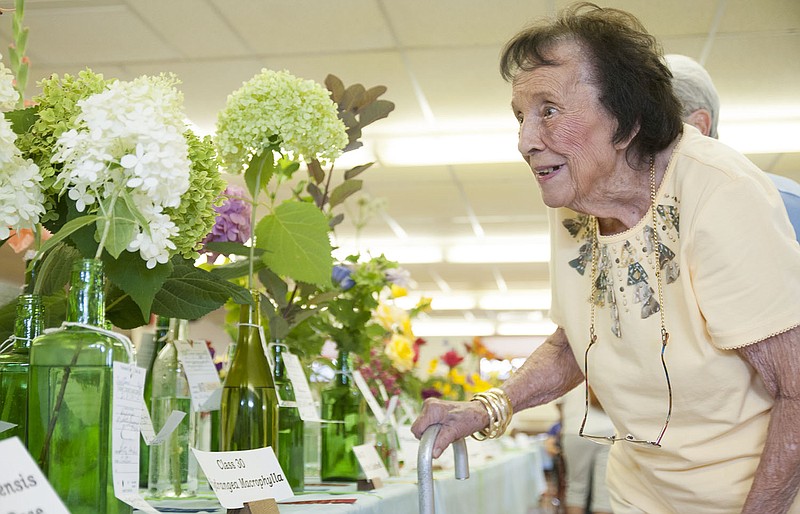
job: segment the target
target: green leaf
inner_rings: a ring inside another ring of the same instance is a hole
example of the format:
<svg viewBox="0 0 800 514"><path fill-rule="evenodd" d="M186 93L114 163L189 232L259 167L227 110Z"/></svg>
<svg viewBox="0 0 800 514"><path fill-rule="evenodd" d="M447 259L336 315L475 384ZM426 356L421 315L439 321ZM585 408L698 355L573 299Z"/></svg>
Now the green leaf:
<svg viewBox="0 0 800 514"><path fill-rule="evenodd" d="M18 109L5 113L5 118L11 122L13 131L18 135L27 133L33 125L38 119L38 114L35 107L31 107L24 109Z"/></svg>
<svg viewBox="0 0 800 514"><path fill-rule="evenodd" d="M287 306L288 285L280 277L270 270L266 268L262 268L258 274L259 280L269 293L271 298L278 304L278 307L282 309Z"/></svg>
<svg viewBox="0 0 800 514"><path fill-rule="evenodd" d="M15 297L8 303L0 307L0 343L6 341L14 332L16 313L16 306L17 298Z"/></svg>
<svg viewBox="0 0 800 514"><path fill-rule="evenodd" d="M225 280L229 280L247 276L250 272L249 259L244 259L218 266L216 266L209 271L216 278ZM265 265L261 259L257 257L253 263L253 272L255 273L264 268ZM259 254L264 252L259 250Z"/></svg>
<svg viewBox="0 0 800 514"><path fill-rule="evenodd" d="M114 201L113 211L109 219L105 217L99 217L97 220L97 230L99 234L106 234L103 249L116 259L126 249L137 233L138 222L125 201ZM106 210L113 199L109 198L102 201Z"/></svg>
<svg viewBox="0 0 800 514"><path fill-rule="evenodd" d="M331 192L330 201L330 206L333 207L340 204L350 196L362 189L363 181L358 179L345 180Z"/></svg>
<svg viewBox="0 0 800 514"><path fill-rule="evenodd" d="M354 167L349 170L345 172L344 176L345 180L348 180L354 178L358 175L370 168L375 162L371 162L366 164L365 164Z"/></svg>
<svg viewBox="0 0 800 514"><path fill-rule="evenodd" d="M148 269L145 262L138 253L124 252L116 259L104 258L106 277L123 292L129 295L140 311L146 322L149 317L153 301L156 294L173 271L173 264L169 262L157 265L153 269Z"/></svg>
<svg viewBox="0 0 800 514"><path fill-rule="evenodd" d="M356 110L363 106L366 99L366 88L361 84L353 84L346 89L341 99L338 103L340 108L344 110Z"/></svg>
<svg viewBox="0 0 800 514"><path fill-rule="evenodd" d="M332 230L339 224L343 221L344 217L344 213L340 213L330 219L329 224L329 228Z"/></svg>
<svg viewBox="0 0 800 514"><path fill-rule="evenodd" d="M150 315L149 311L145 314L141 312L140 308L131 297L123 291L116 287L111 287L109 291L106 295L106 317L114 326L128 330L146 325L150 319Z"/></svg>
<svg viewBox="0 0 800 514"><path fill-rule="evenodd" d="M60 230L56 233L42 245L39 251L39 255L44 255L60 242L78 230L96 221L97 217L96 215L86 215L69 221L62 226ZM29 268L32 264L32 261L29 265Z"/></svg>
<svg viewBox="0 0 800 514"><path fill-rule="evenodd" d="M316 184L312 183L308 183L306 189L307 191L314 201L316 205L320 206L323 205L323 196L322 192Z"/></svg>
<svg viewBox="0 0 800 514"><path fill-rule="evenodd" d="M80 253L74 248L64 243L60 243L45 255L35 275L35 292L43 296L47 296L63 290L70 278L72 263L81 257Z"/></svg>
<svg viewBox="0 0 800 514"><path fill-rule="evenodd" d="M230 298L235 302L241 304L252 303L251 295L246 289L225 280L214 277L211 273L188 264L176 264L172 274L166 281L155 297L152 310L155 314L189 320L197 319L219 308Z"/></svg>
<svg viewBox="0 0 800 514"><path fill-rule="evenodd" d="M375 86L367 90L365 94L368 105L375 101L387 91L387 87L382 85L378 85L380 86Z"/></svg>
<svg viewBox="0 0 800 514"><path fill-rule="evenodd" d="M46 329L60 326L62 322L66 320L67 302L66 291L60 291L56 293L42 298L44 313L45 317L44 326Z"/></svg>
<svg viewBox="0 0 800 514"><path fill-rule="evenodd" d="M367 106L359 112L359 124L362 128L376 121L386 117L394 110L395 106L393 102L385 100L378 100Z"/></svg>
<svg viewBox="0 0 800 514"><path fill-rule="evenodd" d="M259 153L252 157L245 175L245 181L251 197L255 200L260 192L266 187L275 170L274 154L271 149L264 149Z"/></svg>
<svg viewBox="0 0 800 514"><path fill-rule="evenodd" d="M273 214L265 216L256 227L257 246L268 251L261 258L275 274L287 276L295 280L320 285L329 285L332 268L331 246L328 234L328 221L325 215L312 204L287 201L278 206Z"/></svg>
<svg viewBox="0 0 800 514"><path fill-rule="evenodd" d="M278 308L268 300L263 300L260 304L262 315L267 318L269 326L270 338L275 339L284 339L289 330L289 326L286 320L281 315Z"/></svg>

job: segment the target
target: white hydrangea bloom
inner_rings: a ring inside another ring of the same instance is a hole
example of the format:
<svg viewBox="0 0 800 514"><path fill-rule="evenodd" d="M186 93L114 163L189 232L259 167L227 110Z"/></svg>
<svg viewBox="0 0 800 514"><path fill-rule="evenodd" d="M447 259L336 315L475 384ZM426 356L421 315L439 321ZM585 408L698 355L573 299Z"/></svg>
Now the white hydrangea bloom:
<svg viewBox="0 0 800 514"><path fill-rule="evenodd" d="M31 161L23 158L15 143L17 137L12 128L10 122L0 114L0 241L9 237L11 229L17 230L26 228L31 230L39 222L40 216L44 214L44 196L40 185L42 178L39 168ZM18 94L13 88L13 77L10 71L0 62L0 108L5 109L13 108L19 98Z"/></svg>
<svg viewBox="0 0 800 514"><path fill-rule="evenodd" d="M57 141L53 161L65 163L58 178L70 198L76 202L76 208L82 212L102 199L117 194L126 187L132 192L141 213L148 223L128 245L129 251L138 251L150 268L167 261L175 246L170 240L177 232L177 228L161 210L166 207L177 207L188 188L191 164L188 154L188 145L183 135L185 129L182 94L175 87L177 80L170 76L149 77L143 76L129 82L114 82L104 91L79 101L81 112L76 121L77 128L63 133Z"/></svg>
<svg viewBox="0 0 800 514"><path fill-rule="evenodd" d="M5 111L15 108L19 98L19 93L14 88L13 83L14 79L12 71L1 62L0 63L0 110Z"/></svg>

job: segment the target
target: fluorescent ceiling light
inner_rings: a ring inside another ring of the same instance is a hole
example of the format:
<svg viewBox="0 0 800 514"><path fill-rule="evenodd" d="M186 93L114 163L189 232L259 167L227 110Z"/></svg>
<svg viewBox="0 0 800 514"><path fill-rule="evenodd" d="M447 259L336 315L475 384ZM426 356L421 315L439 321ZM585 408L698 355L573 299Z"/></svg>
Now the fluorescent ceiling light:
<svg viewBox="0 0 800 514"><path fill-rule="evenodd" d="M395 137L377 140L374 147L375 154L385 166L417 166L483 163L520 162L522 158L517 149L517 135L514 131L477 134L437 134Z"/></svg>

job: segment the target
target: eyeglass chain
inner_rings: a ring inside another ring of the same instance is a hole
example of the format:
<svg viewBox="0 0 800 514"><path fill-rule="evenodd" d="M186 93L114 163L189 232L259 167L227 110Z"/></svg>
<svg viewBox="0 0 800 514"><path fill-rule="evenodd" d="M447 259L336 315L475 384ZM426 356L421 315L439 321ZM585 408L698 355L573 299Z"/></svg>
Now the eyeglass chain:
<svg viewBox="0 0 800 514"><path fill-rule="evenodd" d="M661 273L661 260L660 239L657 228L656 199L655 156L651 154L649 165L650 190L652 225L656 257L655 268L659 306L662 347L666 346L669 340L669 334L666 329ZM596 275L598 267L599 241L599 226L597 218L593 216L594 222L594 231L592 245L592 264L590 288L590 345L596 343L595 318Z"/></svg>

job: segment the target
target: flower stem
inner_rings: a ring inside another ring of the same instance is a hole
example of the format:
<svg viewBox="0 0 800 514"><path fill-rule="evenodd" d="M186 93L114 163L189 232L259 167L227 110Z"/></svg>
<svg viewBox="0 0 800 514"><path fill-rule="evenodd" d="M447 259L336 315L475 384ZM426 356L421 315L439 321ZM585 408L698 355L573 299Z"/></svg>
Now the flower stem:
<svg viewBox="0 0 800 514"><path fill-rule="evenodd" d="M103 231L101 236L95 256L95 259L100 260L113 220L113 215L115 204L121 192L119 189L112 194L108 210L103 209L103 216L105 220ZM102 203L99 204L102 210Z"/></svg>
<svg viewBox="0 0 800 514"><path fill-rule="evenodd" d="M256 212L258 205L258 197L261 187L261 170L260 166L256 174L252 208L251 209L251 235L250 254L248 262L249 271L248 274L248 289L253 290L254 274L254 264L256 240L255 230L256 222Z"/></svg>
<svg viewBox="0 0 800 514"><path fill-rule="evenodd" d="M48 457L50 445L57 420L59 414L61 409L72 368L76 365L80 352L80 346L78 346L69 365L65 368L54 408L52 417L50 418L47 431L38 461L39 467L45 470L45 463Z"/></svg>

